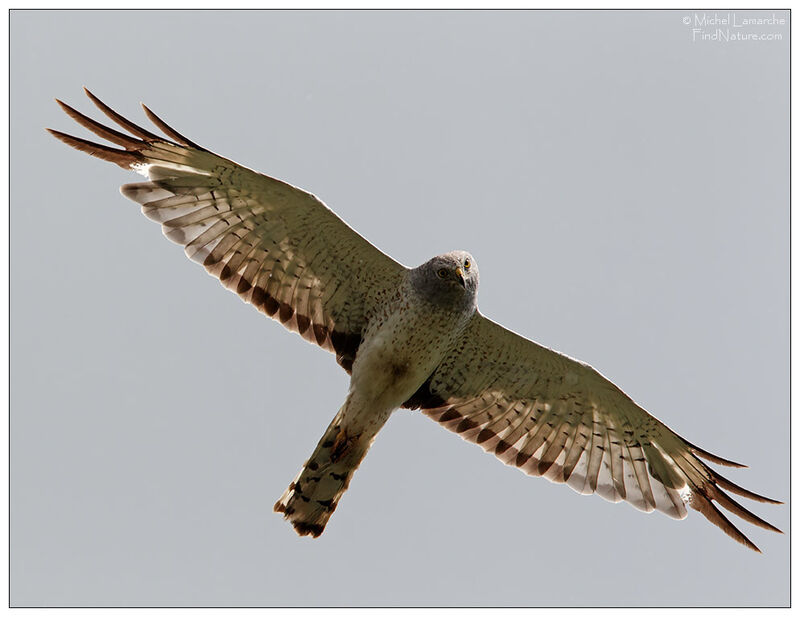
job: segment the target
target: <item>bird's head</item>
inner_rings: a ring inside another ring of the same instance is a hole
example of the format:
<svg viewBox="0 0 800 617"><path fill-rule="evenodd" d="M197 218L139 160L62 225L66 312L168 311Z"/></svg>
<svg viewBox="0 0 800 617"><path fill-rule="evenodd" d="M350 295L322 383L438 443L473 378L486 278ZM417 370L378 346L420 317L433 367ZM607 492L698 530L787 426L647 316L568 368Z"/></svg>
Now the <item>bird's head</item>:
<svg viewBox="0 0 800 617"><path fill-rule="evenodd" d="M469 306L475 306L476 302L479 277L478 269L474 259L470 254L464 251L453 251L448 253L434 257L412 271L412 281L419 292L427 299L437 305L449 305L454 307Z"/></svg>

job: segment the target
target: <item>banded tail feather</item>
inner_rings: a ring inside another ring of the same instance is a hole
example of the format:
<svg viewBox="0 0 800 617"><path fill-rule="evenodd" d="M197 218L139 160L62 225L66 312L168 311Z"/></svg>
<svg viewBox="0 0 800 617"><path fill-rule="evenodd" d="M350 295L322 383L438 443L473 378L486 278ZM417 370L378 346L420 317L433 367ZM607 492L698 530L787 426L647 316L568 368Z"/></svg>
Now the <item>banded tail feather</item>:
<svg viewBox="0 0 800 617"><path fill-rule="evenodd" d="M311 456L304 464L297 476L274 506L274 511L283 514L299 535L321 536L341 497L347 489L354 473L366 455L374 437L374 433L351 433L349 428L344 428L343 418L344 406L331 423Z"/></svg>

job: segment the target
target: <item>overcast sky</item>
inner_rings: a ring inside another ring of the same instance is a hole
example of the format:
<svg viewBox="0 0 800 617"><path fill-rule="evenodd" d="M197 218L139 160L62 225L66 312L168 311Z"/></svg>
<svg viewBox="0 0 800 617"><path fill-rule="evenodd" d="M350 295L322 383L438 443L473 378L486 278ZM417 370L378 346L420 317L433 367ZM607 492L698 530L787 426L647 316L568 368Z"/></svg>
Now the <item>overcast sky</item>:
<svg viewBox="0 0 800 617"><path fill-rule="evenodd" d="M91 112L80 86L86 85L115 109L144 125L140 100L189 138L223 155L312 191L370 241L408 266L457 247L472 252L482 270L479 304L484 314L536 341L588 362L689 441L751 467L724 471L735 483L786 502L789 496L788 25L709 26L711 12L13 12L11 16L11 597L13 605L269 605L441 605L628 606L789 605L789 507L754 504L752 510L788 532L782 537L741 522L740 526L764 552L760 556L736 544L696 512L679 522L520 474L416 412L398 411L379 435L321 539L299 538L272 507L309 455L345 396L349 380L332 357L244 304L184 257L117 189L138 176L69 149L45 134L44 126L88 136L57 108L54 97ZM757 40L713 40L717 28L762 37ZM769 13L736 12L738 20Z"/></svg>

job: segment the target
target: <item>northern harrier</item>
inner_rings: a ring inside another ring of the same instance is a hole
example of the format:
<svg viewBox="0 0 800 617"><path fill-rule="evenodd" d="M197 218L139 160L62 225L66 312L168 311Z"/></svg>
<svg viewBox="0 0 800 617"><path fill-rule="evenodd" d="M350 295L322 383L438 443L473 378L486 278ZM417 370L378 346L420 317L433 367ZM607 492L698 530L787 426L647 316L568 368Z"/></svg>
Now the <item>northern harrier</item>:
<svg viewBox="0 0 800 617"><path fill-rule="evenodd" d="M94 105L129 134L102 125L61 102L63 110L86 129L122 148L101 145L50 129L55 137L83 152L144 174L150 181L121 186L122 194L141 204L145 215L161 224L163 233L243 300L333 354L351 378L347 397L307 462L275 506L301 535L320 535L379 430L396 408L421 409L428 417L526 473L566 484L581 494L595 493L612 502L625 500L646 513L656 509L674 518L685 518L687 504L750 549L759 549L718 510L713 501L749 522L772 531L780 531L738 504L723 490L761 502L781 503L741 488L712 470L701 458L722 465L742 467L691 444L634 403L621 390L589 366L527 340L484 317L477 309L478 268L473 258L463 250L440 255L411 270L393 260L356 233L312 194L234 163L189 141L144 107L147 117L169 137L163 138L123 118L87 91Z"/></svg>

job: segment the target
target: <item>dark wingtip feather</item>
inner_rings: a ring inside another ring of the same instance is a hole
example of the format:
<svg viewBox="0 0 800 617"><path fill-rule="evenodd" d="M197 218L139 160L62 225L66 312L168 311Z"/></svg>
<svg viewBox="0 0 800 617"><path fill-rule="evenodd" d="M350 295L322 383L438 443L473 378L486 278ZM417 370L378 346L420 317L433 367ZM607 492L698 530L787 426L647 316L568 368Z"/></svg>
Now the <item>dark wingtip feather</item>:
<svg viewBox="0 0 800 617"><path fill-rule="evenodd" d="M782 533L781 530L759 517L745 508L718 488L714 487L711 491L709 497L717 501L724 508L752 524L771 531Z"/></svg>
<svg viewBox="0 0 800 617"><path fill-rule="evenodd" d="M783 502L755 493L736 484L715 471L704 465L704 467L714 480L718 486L733 493L759 502L777 505L783 505Z"/></svg>
<svg viewBox="0 0 800 617"><path fill-rule="evenodd" d="M747 465L746 465L727 459L721 457L711 453L688 442L686 442L688 446L695 455L720 465L738 468L747 468Z"/></svg>
<svg viewBox="0 0 800 617"><path fill-rule="evenodd" d="M55 100L64 112L79 124L99 136L118 145L135 149L143 145L141 141L128 135L126 135L114 129L105 126L83 114L62 101L58 99Z"/></svg>
<svg viewBox="0 0 800 617"><path fill-rule="evenodd" d="M188 139L168 125L162 120L143 103L141 103L142 108L149 119L160 129L167 135L179 143L205 152L207 150Z"/></svg>
<svg viewBox="0 0 800 617"><path fill-rule="evenodd" d="M112 162L125 169L130 169L133 164L141 161L141 156L136 153L118 149L88 141L84 139L76 137L48 128L47 131L56 138L70 146L78 150L107 161Z"/></svg>
<svg viewBox="0 0 800 617"><path fill-rule="evenodd" d="M761 550L723 515L706 496L698 493L694 493L690 502L691 507L699 512L704 516L712 523L722 529L728 536L754 551L761 553Z"/></svg>
<svg viewBox="0 0 800 617"><path fill-rule="evenodd" d="M127 119L116 112L103 102L84 86L84 91L88 97L105 115L131 133L136 136L147 141L164 141L163 138L143 128Z"/></svg>

